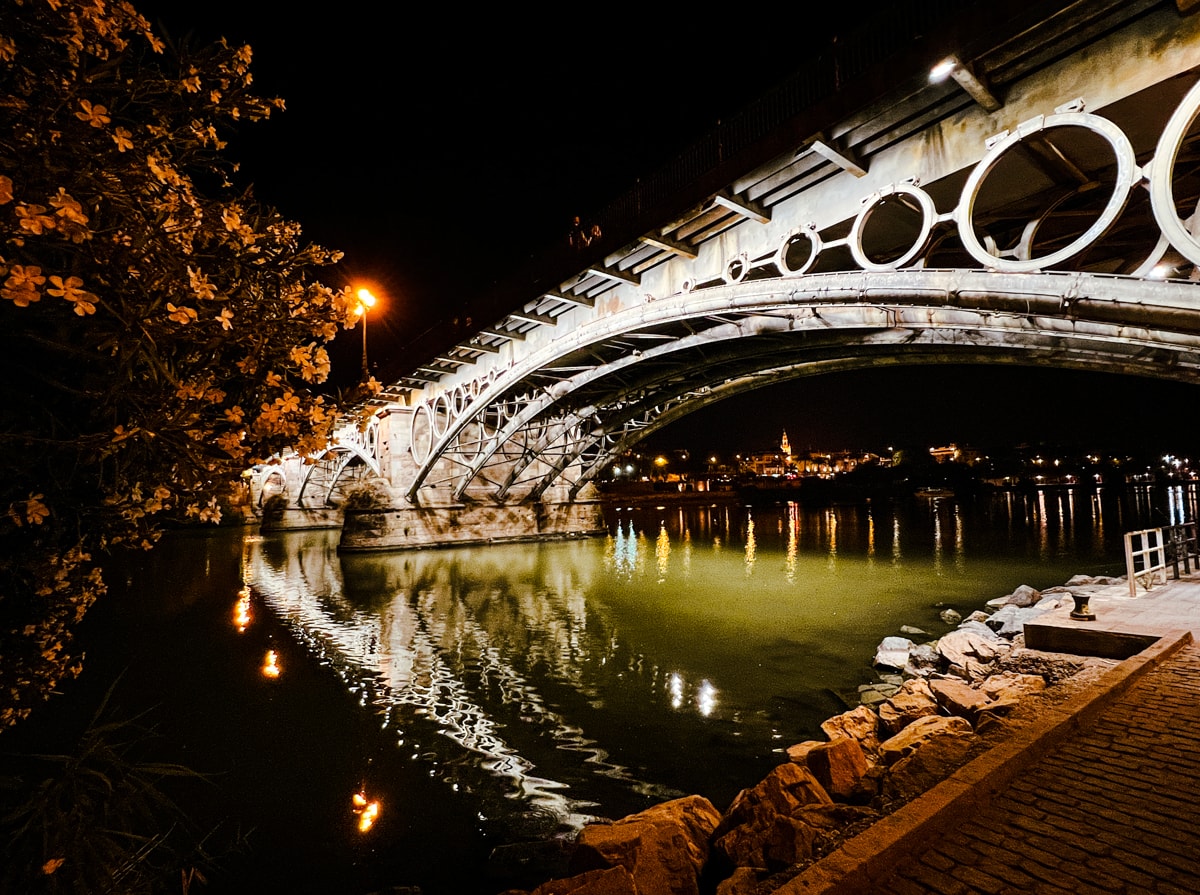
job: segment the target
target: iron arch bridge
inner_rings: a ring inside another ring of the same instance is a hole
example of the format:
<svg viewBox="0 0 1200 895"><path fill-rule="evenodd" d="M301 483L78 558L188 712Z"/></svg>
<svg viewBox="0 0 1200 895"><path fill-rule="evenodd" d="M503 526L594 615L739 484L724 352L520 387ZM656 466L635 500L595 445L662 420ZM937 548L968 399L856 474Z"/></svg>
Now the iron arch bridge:
<svg viewBox="0 0 1200 895"><path fill-rule="evenodd" d="M353 424L342 429L322 460L287 475L296 510L327 503L355 469L387 487L387 505L345 515L342 548L404 547L589 533L601 526L591 485L616 457L658 428L711 403L781 380L874 365L957 363L1046 364L1200 383L1200 16L1183 17L1173 2L1089 0L1059 15L1012 23L1011 33L986 34L970 58L952 57L945 84L914 74L827 119L808 136L756 164L701 201L659 224L389 385L373 409L368 442Z"/></svg>
<svg viewBox="0 0 1200 895"><path fill-rule="evenodd" d="M580 328L497 377L419 406L411 418L410 446L417 467L405 497L416 503L425 487L448 489L455 501L487 499L497 502L538 499L552 486L561 485L572 499L618 456L654 430L704 406L783 379L884 364L998 362L1053 365L1200 382L1200 294L1191 282L1149 282L1135 277L1076 273L1000 273L995 271L907 270L793 275L709 287L622 312Z"/></svg>

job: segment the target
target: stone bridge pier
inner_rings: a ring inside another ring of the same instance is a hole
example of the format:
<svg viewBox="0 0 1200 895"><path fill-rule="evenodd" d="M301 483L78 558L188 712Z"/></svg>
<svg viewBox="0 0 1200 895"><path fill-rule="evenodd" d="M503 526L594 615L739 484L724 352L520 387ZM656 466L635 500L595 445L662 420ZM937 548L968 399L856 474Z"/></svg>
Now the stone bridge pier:
<svg viewBox="0 0 1200 895"><path fill-rule="evenodd" d="M393 404L372 413L361 427L357 422L341 427L326 453L318 458L286 457L277 465L258 466L247 474L253 507L266 531L342 527L341 550L401 549L594 536L606 532L594 485L573 494L565 484L549 488L536 495L508 495L502 500L493 499L483 488L461 489L461 475L453 476L450 461L442 461L437 479L414 490L412 486L418 471L412 444L414 417L421 432L421 414L413 408Z"/></svg>

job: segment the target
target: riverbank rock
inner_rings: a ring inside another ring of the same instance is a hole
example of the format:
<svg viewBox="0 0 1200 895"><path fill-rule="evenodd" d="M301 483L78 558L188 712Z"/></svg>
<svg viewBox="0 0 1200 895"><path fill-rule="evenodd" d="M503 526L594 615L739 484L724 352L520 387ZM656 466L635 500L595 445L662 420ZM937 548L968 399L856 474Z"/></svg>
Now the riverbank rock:
<svg viewBox="0 0 1200 895"><path fill-rule="evenodd" d="M1010 603L1002 607L986 619L986 624L999 635L1006 638L1011 638L1023 632L1025 623L1030 620L1048 611L1051 607L1043 607L1042 603L1047 602L1043 599L1035 606L1022 608ZM1057 606L1057 600L1050 600L1053 605Z"/></svg>
<svg viewBox="0 0 1200 895"><path fill-rule="evenodd" d="M975 738L965 731L956 730L952 735L937 735L929 738L918 748L889 767L881 787L883 795L890 800L908 801L924 793L948 777L966 761Z"/></svg>
<svg viewBox="0 0 1200 895"><path fill-rule="evenodd" d="M744 790L737 796L713 837L713 852L734 867L746 867L774 871L810 859L816 850L849 826L878 815L873 809L834 803L811 771L794 764L777 766L758 786ZM855 742L844 738L842 743L855 747Z"/></svg>
<svg viewBox="0 0 1200 895"><path fill-rule="evenodd" d="M926 677L937 669L941 661L941 657L934 645L930 643L916 645L909 653L909 660L903 671L907 677Z"/></svg>
<svg viewBox="0 0 1200 895"><path fill-rule="evenodd" d="M1090 586L1103 587L1128 583L1125 576L1114 577L1110 576L1090 576L1082 574L1073 576L1063 585L1068 588Z"/></svg>
<svg viewBox="0 0 1200 895"><path fill-rule="evenodd" d="M907 680L893 697L879 706L878 712L881 725L890 734L895 734L919 718L937 714L938 706L928 683L922 677Z"/></svg>
<svg viewBox="0 0 1200 895"><path fill-rule="evenodd" d="M938 651L946 660L952 668L958 668L964 672L961 676L970 678L981 676L976 666L989 664L994 661L1007 650L1008 644L987 626L973 622L969 622L939 639L937 647Z"/></svg>
<svg viewBox="0 0 1200 895"><path fill-rule="evenodd" d="M890 767L906 757L925 747L930 743L945 738L970 738L973 734L973 729L969 721L961 717L927 716L917 720L892 737L880 744L880 754L884 763Z"/></svg>
<svg viewBox="0 0 1200 895"><path fill-rule="evenodd" d="M1021 608L1029 607L1037 603L1041 596L1039 591L1027 585L1021 585L1010 594L1006 596L987 601L986 605L995 608L1000 608L1007 605L1014 605Z"/></svg>
<svg viewBox="0 0 1200 895"><path fill-rule="evenodd" d="M640 893L654 892L666 895L699 895L699 875L708 858L709 842L721 819L720 814L708 799L693 795L661 804L609 824L592 824L584 827L577 838L577 847L572 859L572 869L576 873L619 866L627 869Z"/></svg>
<svg viewBox="0 0 1200 895"><path fill-rule="evenodd" d="M713 835L713 848L735 867L777 868L810 858L818 830L802 818L802 809L813 807L831 807L834 802L808 768L790 763L777 766L758 785L743 790L737 795Z"/></svg>
<svg viewBox="0 0 1200 895"><path fill-rule="evenodd" d="M822 731L830 741L843 737L849 737L857 740L869 764L873 764L877 758L880 744L879 735L879 717L869 706L860 706L828 719L821 724Z"/></svg>
<svg viewBox="0 0 1200 895"><path fill-rule="evenodd" d="M929 688L938 705L948 713L974 722L992 700L984 691L975 688L959 680L947 678L929 681Z"/></svg>
<svg viewBox="0 0 1200 895"><path fill-rule="evenodd" d="M610 868L588 871L572 877L548 881L535 889L529 895L642 895L629 871L623 865Z"/></svg>
<svg viewBox="0 0 1200 895"><path fill-rule="evenodd" d="M962 619L961 613L951 608L943 609L939 614L939 616L944 623L948 625L958 624Z"/></svg>
<svg viewBox="0 0 1200 895"><path fill-rule="evenodd" d="M1010 671L1004 671L988 677L979 688L993 700L1010 699L1021 699L1033 693L1040 692L1046 689L1047 683L1043 675L1033 674L1027 674Z"/></svg>
<svg viewBox="0 0 1200 895"><path fill-rule="evenodd" d="M884 637L877 648L873 662L873 666L890 668L898 670L903 669L908 662L909 653L916 644L912 641L904 637L894 636Z"/></svg>
<svg viewBox="0 0 1200 895"><path fill-rule="evenodd" d="M848 737L842 737L826 743L819 744L806 754L806 765L820 784L831 797L840 801L856 801L863 795L862 784L870 768L858 740Z"/></svg>

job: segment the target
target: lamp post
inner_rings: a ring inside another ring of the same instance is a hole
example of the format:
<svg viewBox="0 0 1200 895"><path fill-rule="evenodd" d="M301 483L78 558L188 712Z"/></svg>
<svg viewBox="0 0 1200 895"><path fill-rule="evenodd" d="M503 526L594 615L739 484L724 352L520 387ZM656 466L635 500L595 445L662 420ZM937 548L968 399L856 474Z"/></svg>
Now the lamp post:
<svg viewBox="0 0 1200 895"><path fill-rule="evenodd" d="M362 334L363 338L362 351L362 378L364 383L369 381L367 342L367 311L377 303L376 297L366 288L362 288L357 291L358 304L357 309L362 319Z"/></svg>

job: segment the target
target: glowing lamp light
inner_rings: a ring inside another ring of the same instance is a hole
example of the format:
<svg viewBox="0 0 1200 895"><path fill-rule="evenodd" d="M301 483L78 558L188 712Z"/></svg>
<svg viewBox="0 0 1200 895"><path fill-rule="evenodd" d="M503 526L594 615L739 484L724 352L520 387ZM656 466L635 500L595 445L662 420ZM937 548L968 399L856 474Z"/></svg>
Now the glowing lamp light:
<svg viewBox="0 0 1200 895"><path fill-rule="evenodd" d="M931 70L929 76L930 83L938 83L944 80L952 74L959 64L957 59L952 57L944 60L935 65Z"/></svg>
<svg viewBox="0 0 1200 895"><path fill-rule="evenodd" d="M376 800L369 800L363 791L352 794L352 813L358 817L357 825L359 832L366 833L372 828L380 812L380 802Z"/></svg>
<svg viewBox="0 0 1200 895"><path fill-rule="evenodd" d="M367 342L367 311L376 305L377 300L370 290L365 288L360 288L357 292L358 303L354 311L362 320L362 377L364 384L369 381Z"/></svg>
<svg viewBox="0 0 1200 895"><path fill-rule="evenodd" d="M278 663L278 657L276 651L272 650L268 650L261 670L263 675L269 678L276 678L280 676L281 672L281 668Z"/></svg>

